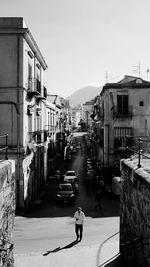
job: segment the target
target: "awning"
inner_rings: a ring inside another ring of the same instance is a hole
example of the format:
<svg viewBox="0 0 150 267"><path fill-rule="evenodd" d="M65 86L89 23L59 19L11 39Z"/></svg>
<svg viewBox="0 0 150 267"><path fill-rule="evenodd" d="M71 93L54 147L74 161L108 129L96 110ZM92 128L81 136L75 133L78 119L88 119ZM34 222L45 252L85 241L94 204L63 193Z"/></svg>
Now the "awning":
<svg viewBox="0 0 150 267"><path fill-rule="evenodd" d="M127 137L125 136L131 137L132 133L132 128L130 127L115 127L114 130L114 137L117 137L115 138L120 137Z"/></svg>

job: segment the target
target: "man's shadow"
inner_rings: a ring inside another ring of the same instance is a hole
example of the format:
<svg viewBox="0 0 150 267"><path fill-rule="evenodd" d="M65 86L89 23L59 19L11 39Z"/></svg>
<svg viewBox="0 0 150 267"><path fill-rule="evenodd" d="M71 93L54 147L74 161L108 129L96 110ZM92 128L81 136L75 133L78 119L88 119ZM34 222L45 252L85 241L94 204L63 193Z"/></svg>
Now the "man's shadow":
<svg viewBox="0 0 150 267"><path fill-rule="evenodd" d="M61 250L70 248L77 244L79 241L76 240L63 247L58 247L53 250L45 252L44 254L43 252L43 256L47 256L48 254L57 252Z"/></svg>

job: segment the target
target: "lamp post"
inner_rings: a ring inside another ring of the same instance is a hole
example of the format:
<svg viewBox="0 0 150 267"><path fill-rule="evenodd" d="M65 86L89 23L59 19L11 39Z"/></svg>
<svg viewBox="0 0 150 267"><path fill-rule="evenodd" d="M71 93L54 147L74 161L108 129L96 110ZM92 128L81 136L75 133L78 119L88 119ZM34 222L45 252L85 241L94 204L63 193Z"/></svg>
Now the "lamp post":
<svg viewBox="0 0 150 267"><path fill-rule="evenodd" d="M140 160L141 154L141 145L142 141L140 137L138 140L139 141L139 145L138 158L138 168L141 168Z"/></svg>

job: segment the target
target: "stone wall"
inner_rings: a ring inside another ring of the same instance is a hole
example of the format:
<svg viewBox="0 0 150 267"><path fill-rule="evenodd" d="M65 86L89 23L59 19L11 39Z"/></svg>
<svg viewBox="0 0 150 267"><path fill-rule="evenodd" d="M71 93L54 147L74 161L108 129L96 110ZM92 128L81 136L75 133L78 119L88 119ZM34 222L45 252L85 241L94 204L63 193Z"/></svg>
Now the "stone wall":
<svg viewBox="0 0 150 267"><path fill-rule="evenodd" d="M0 267L5 267L14 266L13 253L13 249L12 232L14 223L15 211L15 165L14 161L6 160L8 161L0 161Z"/></svg>
<svg viewBox="0 0 150 267"><path fill-rule="evenodd" d="M141 168L137 168L137 160L135 159L133 160L127 159L121 161L122 187L120 199L120 250L122 257L126 264L125 266L139 266L146 267L150 266L150 160L141 160Z"/></svg>

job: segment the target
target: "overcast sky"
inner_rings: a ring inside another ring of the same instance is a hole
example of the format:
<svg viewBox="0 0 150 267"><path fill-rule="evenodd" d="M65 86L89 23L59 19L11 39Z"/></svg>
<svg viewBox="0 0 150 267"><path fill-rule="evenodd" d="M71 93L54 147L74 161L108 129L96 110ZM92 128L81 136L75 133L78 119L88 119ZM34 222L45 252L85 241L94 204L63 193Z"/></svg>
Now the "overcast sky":
<svg viewBox="0 0 150 267"><path fill-rule="evenodd" d="M50 92L66 97L82 87L92 84L103 86L106 82L116 82L123 78L125 74L138 76L140 71L141 77L145 79L149 79L150 73L147 77L147 69L150 68L150 0L42 0L0 0L0 17L15 16L24 17L27 26L31 32L41 51L48 65L48 69L45 74L47 82L47 87Z"/></svg>

